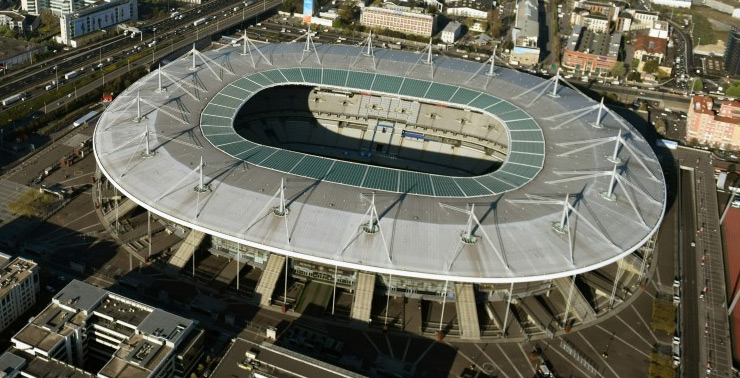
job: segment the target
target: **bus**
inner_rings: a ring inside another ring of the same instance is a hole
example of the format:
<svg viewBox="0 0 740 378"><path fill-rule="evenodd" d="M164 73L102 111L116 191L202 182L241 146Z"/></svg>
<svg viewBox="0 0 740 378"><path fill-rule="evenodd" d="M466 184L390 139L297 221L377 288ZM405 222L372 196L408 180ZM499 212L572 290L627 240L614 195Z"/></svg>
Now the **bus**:
<svg viewBox="0 0 740 378"><path fill-rule="evenodd" d="M206 20L205 18L201 18L193 22L193 25L196 26L203 24L207 21Z"/></svg>

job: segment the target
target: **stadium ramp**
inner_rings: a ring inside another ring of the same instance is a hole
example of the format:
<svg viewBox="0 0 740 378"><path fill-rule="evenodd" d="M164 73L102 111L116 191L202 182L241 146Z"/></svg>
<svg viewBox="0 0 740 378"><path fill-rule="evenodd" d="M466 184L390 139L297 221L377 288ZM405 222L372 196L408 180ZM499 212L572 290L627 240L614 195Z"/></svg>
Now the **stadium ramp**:
<svg viewBox="0 0 740 378"><path fill-rule="evenodd" d="M376 278L374 274L359 272L357 281L355 293L350 315L351 319L363 322L368 322L371 318L371 310Z"/></svg>
<svg viewBox="0 0 740 378"><path fill-rule="evenodd" d="M480 339L480 328L473 285L468 283L458 283L455 285L456 293L456 307L461 339L475 340Z"/></svg>

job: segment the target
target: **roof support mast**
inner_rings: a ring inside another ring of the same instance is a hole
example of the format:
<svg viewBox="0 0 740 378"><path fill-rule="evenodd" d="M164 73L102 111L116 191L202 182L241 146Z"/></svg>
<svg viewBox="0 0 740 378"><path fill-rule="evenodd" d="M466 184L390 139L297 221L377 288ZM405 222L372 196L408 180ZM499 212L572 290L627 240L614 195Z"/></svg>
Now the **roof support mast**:
<svg viewBox="0 0 740 378"><path fill-rule="evenodd" d="M433 79L434 73L433 51L432 44L432 39L430 39L428 44L425 48L421 53L417 62L413 64L407 72L406 75L407 77L419 63L430 66L430 73Z"/></svg>
<svg viewBox="0 0 740 378"><path fill-rule="evenodd" d="M373 69L377 69L377 65L372 44L372 32L371 30L368 36L361 44L362 46L361 52L357 56L351 65L353 68L362 56L369 57L372 61L373 65Z"/></svg>
<svg viewBox="0 0 740 378"><path fill-rule="evenodd" d="M307 31L305 32L306 40L302 53L300 63L303 63L304 59L308 56L313 52L315 54L318 64L322 65L320 58L313 41L311 29L309 23Z"/></svg>
<svg viewBox="0 0 740 378"><path fill-rule="evenodd" d="M602 97L600 102L598 106L598 110L597 117L594 123L590 124L595 128L603 128L603 126L601 123L602 112L604 108L604 98Z"/></svg>
<svg viewBox="0 0 740 378"><path fill-rule="evenodd" d="M353 234L349 240L345 243L339 253L341 256L353 242L364 232L365 234L372 235L379 234L381 237L382 244L388 259L392 263L392 255L385 238L379 221L380 221L375 203L375 192L373 192L370 199L370 203L368 209L362 218L367 219L367 221L361 224L359 230Z"/></svg>
<svg viewBox="0 0 740 378"><path fill-rule="evenodd" d="M465 231L460 236L460 241L458 245L458 248L446 267L449 271L467 244L468 246L476 243L478 239L473 233L473 228L477 225L484 238L489 246L495 253L497 255L507 271L511 271L511 269L504 253L497 248L481 224L474 212L474 204L470 204L470 210L458 208L444 203L440 203L440 206L446 209L452 210L466 214L468 218Z"/></svg>
<svg viewBox="0 0 740 378"><path fill-rule="evenodd" d="M158 69L158 87L157 92L162 92L167 90L162 87L162 69L161 64L160 62Z"/></svg>
<svg viewBox="0 0 740 378"><path fill-rule="evenodd" d="M549 95L552 97L559 97L559 95L557 93L558 89L558 85L560 78L560 68L558 68L558 69L555 76L553 78L553 90L551 94Z"/></svg>
<svg viewBox="0 0 740 378"><path fill-rule="evenodd" d="M256 51L270 66L274 65L265 56L259 49L248 37L245 30L243 37L243 51L241 55L244 56L249 55L252 64L252 68L256 68L256 64L259 60L256 62L252 53L252 50Z"/></svg>
<svg viewBox="0 0 740 378"><path fill-rule="evenodd" d="M141 92L137 91L136 105L137 107L137 115L134 119L134 122L139 122L142 120L141 109L141 105L140 107L141 100L140 93Z"/></svg>

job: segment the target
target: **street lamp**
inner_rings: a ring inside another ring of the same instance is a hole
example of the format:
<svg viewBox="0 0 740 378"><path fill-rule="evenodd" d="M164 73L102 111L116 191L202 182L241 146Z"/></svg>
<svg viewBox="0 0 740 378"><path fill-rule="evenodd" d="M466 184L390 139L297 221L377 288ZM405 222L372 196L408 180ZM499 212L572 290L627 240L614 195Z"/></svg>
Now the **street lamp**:
<svg viewBox="0 0 740 378"><path fill-rule="evenodd" d="M154 64L156 47L157 45L156 37L156 33L157 27L153 28L154 36L152 43L153 43L152 48L152 64Z"/></svg>

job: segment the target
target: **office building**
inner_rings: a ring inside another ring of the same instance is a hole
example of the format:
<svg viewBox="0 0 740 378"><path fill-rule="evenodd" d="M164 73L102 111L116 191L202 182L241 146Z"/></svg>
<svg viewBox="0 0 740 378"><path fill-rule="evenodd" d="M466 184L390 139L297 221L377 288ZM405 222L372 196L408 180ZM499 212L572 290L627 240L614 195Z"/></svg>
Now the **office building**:
<svg viewBox="0 0 740 378"><path fill-rule="evenodd" d="M570 69L578 70L584 73L591 73L599 75L608 74L611 69L617 60L621 43L622 33L607 34L603 33L596 33L579 26L575 26L566 44L562 61L563 66Z"/></svg>
<svg viewBox="0 0 740 378"><path fill-rule="evenodd" d="M35 262L18 257L13 258L0 252L0 332L6 328L35 304L40 290L38 268Z"/></svg>
<svg viewBox="0 0 740 378"><path fill-rule="evenodd" d="M56 294L49 305L35 317L12 338L13 348L10 352L29 361L35 361L35 357L82 371L80 377L88 373L102 378L125 377L186 377L203 354L203 331L197 328L196 322L76 280L70 283Z"/></svg>
<svg viewBox="0 0 740 378"><path fill-rule="evenodd" d="M728 32L728 36L724 56L724 61L725 71L730 75L740 75L740 27L735 26Z"/></svg>
<svg viewBox="0 0 740 378"><path fill-rule="evenodd" d="M138 20L138 7L137 0L113 0L109 2L101 0L95 4L73 13L65 13L60 17L61 33L59 42L70 46L77 47L83 44L86 36L96 31L104 30L124 22L134 22Z"/></svg>
<svg viewBox="0 0 740 378"><path fill-rule="evenodd" d="M436 27L437 19L437 15L423 13L423 8L412 8L387 2L383 7L376 7L372 6L362 8L360 21L363 26L374 28L378 28L396 31L408 34L430 37L434 34Z"/></svg>

